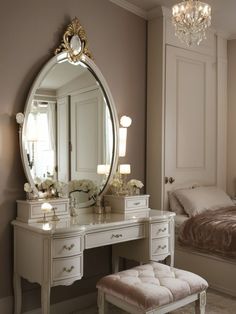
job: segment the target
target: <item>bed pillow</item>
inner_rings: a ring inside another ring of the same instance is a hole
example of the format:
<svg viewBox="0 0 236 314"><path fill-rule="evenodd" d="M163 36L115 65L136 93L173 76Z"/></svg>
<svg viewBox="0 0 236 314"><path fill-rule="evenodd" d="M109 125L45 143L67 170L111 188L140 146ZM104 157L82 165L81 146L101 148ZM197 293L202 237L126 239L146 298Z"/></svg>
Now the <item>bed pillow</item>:
<svg viewBox="0 0 236 314"><path fill-rule="evenodd" d="M184 209L182 205L179 201L175 194L175 191L168 191L169 206L171 211L172 211L179 215L185 214L185 213Z"/></svg>
<svg viewBox="0 0 236 314"><path fill-rule="evenodd" d="M204 187L199 187L192 189L180 190L176 190L175 193L176 196L183 207L185 212L191 217L203 212L206 210L213 210L218 209L222 207L233 206L234 204L228 195L222 190L214 186L208 186Z"/></svg>
<svg viewBox="0 0 236 314"><path fill-rule="evenodd" d="M179 215L186 215L184 208L180 202L175 194L175 192L179 190L192 189L200 186L199 183L195 182L193 183L187 183L180 185L176 188L167 192L168 193L169 205L170 210L174 212Z"/></svg>

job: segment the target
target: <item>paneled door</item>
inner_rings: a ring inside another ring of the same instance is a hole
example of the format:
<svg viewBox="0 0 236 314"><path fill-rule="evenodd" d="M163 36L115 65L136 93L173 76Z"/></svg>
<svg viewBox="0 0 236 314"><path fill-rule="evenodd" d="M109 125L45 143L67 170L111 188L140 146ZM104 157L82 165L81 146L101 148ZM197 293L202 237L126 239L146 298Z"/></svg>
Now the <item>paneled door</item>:
<svg viewBox="0 0 236 314"><path fill-rule="evenodd" d="M96 89L71 96L71 173L71 179L89 179L96 182L98 178L97 171L97 165L103 163L103 133L104 113L103 98L100 90Z"/></svg>
<svg viewBox="0 0 236 314"><path fill-rule="evenodd" d="M217 164L216 145L217 141L216 124L216 72L214 58L179 48L167 46L166 53L166 82L165 131L165 155L164 159L165 163L165 179L169 181L165 185L165 200L166 198L166 191L170 189L175 185L180 185L184 183L197 182L207 184L216 184L216 168Z"/></svg>

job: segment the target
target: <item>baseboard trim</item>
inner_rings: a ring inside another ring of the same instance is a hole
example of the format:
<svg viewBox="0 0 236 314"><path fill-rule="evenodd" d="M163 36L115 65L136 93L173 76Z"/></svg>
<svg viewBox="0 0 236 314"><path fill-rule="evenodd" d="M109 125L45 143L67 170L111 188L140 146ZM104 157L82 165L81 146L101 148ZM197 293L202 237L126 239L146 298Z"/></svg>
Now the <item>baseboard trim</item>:
<svg viewBox="0 0 236 314"><path fill-rule="evenodd" d="M87 308L95 305L96 303L97 297L97 293L92 293L84 295L76 297L78 298L71 299L61 302L51 305L51 309L50 310L51 314L69 314L75 311ZM34 309L36 310L26 312L23 314L41 314L41 309Z"/></svg>
<svg viewBox="0 0 236 314"><path fill-rule="evenodd" d="M213 283L212 285L210 282L210 288L211 288L216 291L223 293L229 296L236 297L236 291L231 289L225 288L216 284Z"/></svg>
<svg viewBox="0 0 236 314"><path fill-rule="evenodd" d="M74 311L83 309L96 305L97 295L98 294L94 292L86 295L76 297L78 298L71 299L51 305L51 314L68 314L73 312ZM0 299L0 313L8 314L12 314L13 312L13 298L12 296ZM25 314L41 314L41 310L40 308L25 312L23 313Z"/></svg>

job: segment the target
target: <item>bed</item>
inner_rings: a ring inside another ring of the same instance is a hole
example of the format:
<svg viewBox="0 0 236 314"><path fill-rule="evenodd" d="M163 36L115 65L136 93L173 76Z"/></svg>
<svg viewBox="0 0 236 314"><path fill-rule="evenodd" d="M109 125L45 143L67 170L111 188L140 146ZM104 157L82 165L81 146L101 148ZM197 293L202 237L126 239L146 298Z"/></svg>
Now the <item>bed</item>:
<svg viewBox="0 0 236 314"><path fill-rule="evenodd" d="M233 201L221 190L216 187L194 187L179 188L168 192L170 209L176 212L175 225L176 237L175 260L175 266L184 269L194 272L204 277L209 283L212 288L236 297L236 207ZM223 223L228 214L230 222L230 228L227 223ZM210 228L205 226L210 222ZM218 229L222 229L222 236ZM216 244L216 248L212 247ZM203 229L200 228L203 224ZM219 241L219 248L217 246Z"/></svg>

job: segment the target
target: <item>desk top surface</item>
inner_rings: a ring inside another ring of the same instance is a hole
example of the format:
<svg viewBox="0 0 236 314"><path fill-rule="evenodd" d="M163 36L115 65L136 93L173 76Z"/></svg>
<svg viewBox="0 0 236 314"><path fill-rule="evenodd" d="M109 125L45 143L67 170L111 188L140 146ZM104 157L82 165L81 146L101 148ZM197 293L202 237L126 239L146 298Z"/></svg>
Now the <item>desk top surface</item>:
<svg viewBox="0 0 236 314"><path fill-rule="evenodd" d="M71 217L70 219L61 219L57 222L50 221L46 223L42 223L36 222L28 224L15 220L12 223L13 225L34 231L39 233L50 234L71 233L76 232L87 233L92 232L98 230L104 230L112 228L131 225L142 222L148 221L150 222L161 221L175 216L174 212L165 211L157 210L150 210L147 215L147 217L136 217L128 218L123 214L117 213L101 214L87 213L83 214L79 214L75 217Z"/></svg>

